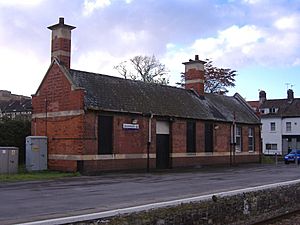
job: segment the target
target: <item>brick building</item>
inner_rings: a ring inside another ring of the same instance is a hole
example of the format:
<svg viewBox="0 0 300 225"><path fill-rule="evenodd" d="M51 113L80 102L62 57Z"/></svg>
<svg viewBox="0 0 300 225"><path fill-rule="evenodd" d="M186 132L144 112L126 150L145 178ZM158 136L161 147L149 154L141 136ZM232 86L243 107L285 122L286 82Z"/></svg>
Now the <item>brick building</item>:
<svg viewBox="0 0 300 225"><path fill-rule="evenodd" d="M60 18L59 23L48 28L52 31L52 47L51 64L44 78L32 100L33 107L32 128L33 135L48 135L48 165L50 169L66 171L76 171L95 172L111 170L119 170L157 168L161 169L168 168L198 166L206 164L228 164L232 162L258 162L261 153L260 144L260 122L256 115L240 95L236 94L232 97L204 93L203 83L204 75L204 62L197 57L185 63L185 89L156 84L152 84L82 71L70 69L71 30L75 27L64 24L64 19Z"/></svg>

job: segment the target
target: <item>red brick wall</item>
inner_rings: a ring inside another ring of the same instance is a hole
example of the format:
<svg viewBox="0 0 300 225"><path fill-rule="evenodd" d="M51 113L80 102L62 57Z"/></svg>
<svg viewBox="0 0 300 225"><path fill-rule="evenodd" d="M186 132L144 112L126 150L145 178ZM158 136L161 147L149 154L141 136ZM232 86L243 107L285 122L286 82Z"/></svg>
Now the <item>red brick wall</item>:
<svg viewBox="0 0 300 225"><path fill-rule="evenodd" d="M49 169L58 171L71 172L77 172L77 161L65 160L50 160L49 159L48 164Z"/></svg>
<svg viewBox="0 0 300 225"><path fill-rule="evenodd" d="M45 101L47 98L47 111L50 112L64 111L73 110L84 109L84 104L83 100L84 94L83 90L71 90L71 84L60 69L58 65L55 62L45 77L39 89L37 95L32 96L33 113L45 113Z"/></svg>
<svg viewBox="0 0 300 225"><path fill-rule="evenodd" d="M98 124L97 115L94 111L86 111L84 118L84 139L85 137L84 144L84 151L83 153L87 155L94 155L98 154L98 142L97 138L98 132L98 127L97 122Z"/></svg>
<svg viewBox="0 0 300 225"><path fill-rule="evenodd" d="M172 138L171 136L172 141L171 152L174 153L179 153L186 152L186 134L187 124L186 120L180 120L178 119L173 122L171 126L171 130Z"/></svg>
<svg viewBox="0 0 300 225"><path fill-rule="evenodd" d="M82 154L84 147L82 139L84 136L84 115L76 115L74 116L65 116L42 118L34 118L32 121L32 135L48 135L48 154L76 154L74 155ZM32 101L33 111L33 115L43 113L51 113L76 110L83 110L84 106L83 101L84 94L83 90L72 90L71 84L60 69L58 65L54 63L46 75L38 91L37 95L33 96ZM49 168L52 169L64 168L68 167L68 171L76 170L76 163L69 161L64 161L61 166L62 161L49 161ZM47 104L45 103L47 98Z"/></svg>
<svg viewBox="0 0 300 225"><path fill-rule="evenodd" d="M227 123L215 123L213 133L214 131L214 152L228 152L230 151L231 133L231 124Z"/></svg>
<svg viewBox="0 0 300 225"><path fill-rule="evenodd" d="M145 117L129 116L114 116L114 133L113 137L114 149L113 148L114 153L128 154L135 153L146 153L147 151L148 133L148 119L144 118ZM123 125L124 123L131 124L131 122L133 118L137 119L139 125L139 129L137 130L129 130L123 129Z"/></svg>
<svg viewBox="0 0 300 225"><path fill-rule="evenodd" d="M103 171L108 171L135 170L145 170L146 172L147 167L147 163L146 159L124 159L120 160L110 160L94 161L90 160L84 161L84 172L89 173L95 173ZM151 159L150 162L150 168L155 168L156 164L156 163L155 159Z"/></svg>
<svg viewBox="0 0 300 225"><path fill-rule="evenodd" d="M230 165L230 156L206 156L204 157L199 157L191 158L193 157L179 158L173 158L172 161L173 168L186 167L195 167L205 165ZM235 164L244 163L258 163L259 161L259 155L242 155L244 156L239 155L235 155Z"/></svg>
<svg viewBox="0 0 300 225"><path fill-rule="evenodd" d="M56 51L57 52L61 51L65 52L65 55L61 53L55 56L55 57L59 59L60 62L64 64L67 68L70 68L70 56L67 56L66 53L71 54L71 41L70 39L62 38L54 38L53 40L52 38L51 51L52 55L51 62L53 59L53 54L54 56Z"/></svg>
<svg viewBox="0 0 300 225"><path fill-rule="evenodd" d="M148 124L149 118L136 115L125 115L111 114L113 117L113 154L132 154L147 153L148 131ZM98 154L98 116L101 115L97 112L92 111L88 111L85 115L84 120L85 154L91 154L93 155ZM123 129L123 123L132 124L132 119L136 119L140 129L134 130L129 130ZM152 141L150 151L150 153L156 153L155 144L155 121L153 118L152 123Z"/></svg>
<svg viewBox="0 0 300 225"><path fill-rule="evenodd" d="M186 83L185 86L186 89L194 89L199 95L203 95L204 93L204 71L194 69L190 69L186 72L185 77L185 81L200 79L202 80L202 82L190 83L191 84Z"/></svg>
<svg viewBox="0 0 300 225"><path fill-rule="evenodd" d="M229 152L230 148L231 136L231 129L232 123L214 123L213 138L214 148L214 152ZM180 119L176 119L172 124L172 153L186 153L186 120ZM196 121L196 152L205 152L205 121ZM242 131L243 151L248 151L248 131L249 125L242 125ZM255 150L259 151L259 126L250 126L255 128Z"/></svg>
<svg viewBox="0 0 300 225"><path fill-rule="evenodd" d="M119 115L114 117L114 147L115 145L114 152L116 153L125 154L138 153L142 153L147 154L147 145L148 139L149 133L148 135L149 118L140 116L125 116ZM156 120L152 119L151 135L152 133L150 153L156 153L155 140L155 126ZM137 119L139 126L139 130L127 130L123 129L123 123L131 123L133 118Z"/></svg>

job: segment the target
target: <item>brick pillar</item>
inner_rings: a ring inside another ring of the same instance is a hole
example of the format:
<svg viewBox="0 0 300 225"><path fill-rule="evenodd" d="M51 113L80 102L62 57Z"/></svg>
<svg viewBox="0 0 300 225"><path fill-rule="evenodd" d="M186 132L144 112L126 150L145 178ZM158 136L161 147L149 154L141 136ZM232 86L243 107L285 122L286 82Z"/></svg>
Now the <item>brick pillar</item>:
<svg viewBox="0 0 300 225"><path fill-rule="evenodd" d="M185 89L192 89L198 93L198 95L203 96L204 94L204 64L207 62L199 60L199 58L197 54L195 57L195 60L190 60L189 62L185 62L183 63L185 66Z"/></svg>
<svg viewBox="0 0 300 225"><path fill-rule="evenodd" d="M64 23L64 18L60 17L62 18L59 18L59 23L48 27L48 29L52 30L51 52L51 62L52 62L54 58L58 59L60 63L64 64L67 68L70 68L71 45L71 31L76 27L65 24Z"/></svg>

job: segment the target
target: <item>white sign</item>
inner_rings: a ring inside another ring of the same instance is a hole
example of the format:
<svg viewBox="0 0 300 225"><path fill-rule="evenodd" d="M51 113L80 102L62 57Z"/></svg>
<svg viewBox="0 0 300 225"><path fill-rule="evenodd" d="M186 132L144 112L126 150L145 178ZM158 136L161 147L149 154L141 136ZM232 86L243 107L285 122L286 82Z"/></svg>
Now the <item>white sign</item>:
<svg viewBox="0 0 300 225"><path fill-rule="evenodd" d="M139 129L139 124L123 124L123 129L128 129L135 130Z"/></svg>

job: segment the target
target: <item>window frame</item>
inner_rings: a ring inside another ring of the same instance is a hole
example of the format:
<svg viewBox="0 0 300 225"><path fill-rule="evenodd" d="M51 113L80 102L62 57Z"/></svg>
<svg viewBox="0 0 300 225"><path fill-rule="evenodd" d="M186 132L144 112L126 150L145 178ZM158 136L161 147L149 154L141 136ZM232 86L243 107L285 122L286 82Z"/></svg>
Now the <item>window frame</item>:
<svg viewBox="0 0 300 225"><path fill-rule="evenodd" d="M242 152L242 127L240 126L236 126L235 131L235 151L238 152Z"/></svg>
<svg viewBox="0 0 300 225"><path fill-rule="evenodd" d="M248 127L248 151L250 152L254 152L255 150L255 140L254 142L255 135L255 131L253 127Z"/></svg>
<svg viewBox="0 0 300 225"><path fill-rule="evenodd" d="M276 123L274 122L270 122L270 130L271 132L275 132L276 130Z"/></svg>
<svg viewBox="0 0 300 225"><path fill-rule="evenodd" d="M278 146L277 143L266 143L266 150L278 150ZM270 148L267 147L269 144ZM277 148L274 148L275 147Z"/></svg>
<svg viewBox="0 0 300 225"><path fill-rule="evenodd" d="M288 121L287 123L286 121L286 132L292 132L292 123Z"/></svg>

